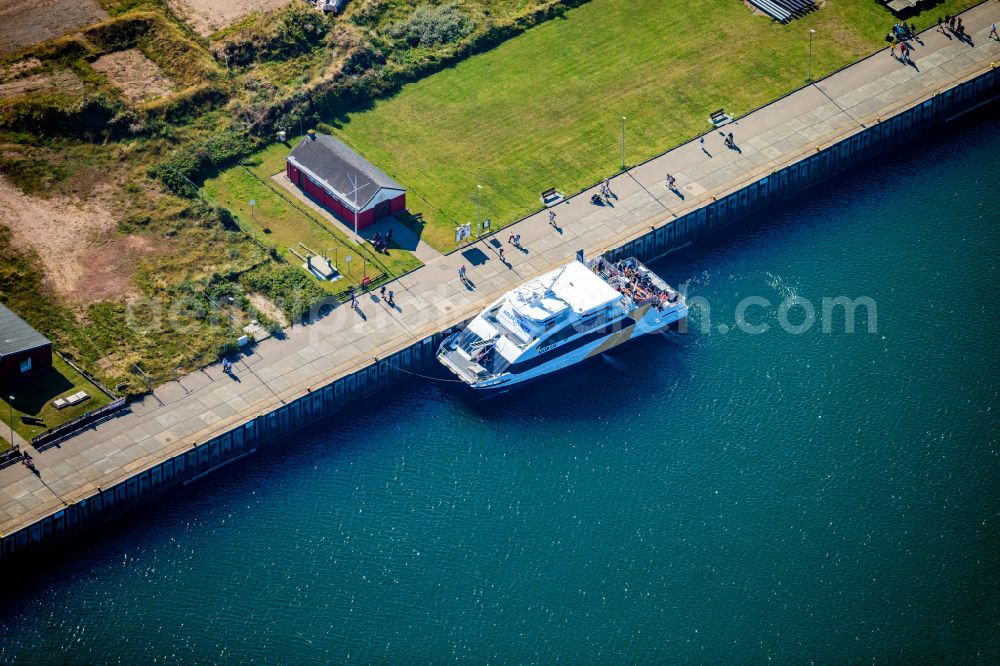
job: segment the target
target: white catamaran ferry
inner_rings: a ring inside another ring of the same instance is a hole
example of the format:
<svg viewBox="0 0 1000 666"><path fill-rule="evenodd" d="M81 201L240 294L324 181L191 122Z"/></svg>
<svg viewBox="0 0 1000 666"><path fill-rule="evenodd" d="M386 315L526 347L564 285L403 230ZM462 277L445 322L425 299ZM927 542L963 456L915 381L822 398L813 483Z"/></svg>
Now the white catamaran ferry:
<svg viewBox="0 0 1000 666"><path fill-rule="evenodd" d="M501 392L516 384L536 378L600 354L640 335L675 328L686 318L688 310L683 297L635 258L611 262L603 258L586 261L579 259L541 276L509 292L488 307L462 330L451 335L442 342L437 355L440 362L472 388L484 392Z"/></svg>

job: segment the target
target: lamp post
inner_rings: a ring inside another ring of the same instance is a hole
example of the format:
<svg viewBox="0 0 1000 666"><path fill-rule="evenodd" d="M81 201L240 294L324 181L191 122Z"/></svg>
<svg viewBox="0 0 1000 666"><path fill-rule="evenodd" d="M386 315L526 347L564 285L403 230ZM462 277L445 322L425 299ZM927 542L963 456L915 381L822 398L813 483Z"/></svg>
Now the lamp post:
<svg viewBox="0 0 1000 666"><path fill-rule="evenodd" d="M626 116L621 116L621 165L623 172L625 169L625 126Z"/></svg>
<svg viewBox="0 0 1000 666"><path fill-rule="evenodd" d="M812 51L812 46L813 36L816 32L815 29L809 29L809 45L808 68L808 82L812 81L811 71Z"/></svg>
<svg viewBox="0 0 1000 666"><path fill-rule="evenodd" d="M233 349L233 324L232 305L234 304L234 300L232 296L227 296L226 299L229 306L227 309L229 329L229 337L230 349Z"/></svg>
<svg viewBox="0 0 1000 666"><path fill-rule="evenodd" d="M14 450L19 450L14 440L13 419L13 406L14 396L10 395L9 398L9 404L10 412L9 416L10 420L9 422L10 428L10 443Z"/></svg>
<svg viewBox="0 0 1000 666"><path fill-rule="evenodd" d="M482 186L481 184L476 184L476 215L475 226L478 232L480 221L480 201Z"/></svg>

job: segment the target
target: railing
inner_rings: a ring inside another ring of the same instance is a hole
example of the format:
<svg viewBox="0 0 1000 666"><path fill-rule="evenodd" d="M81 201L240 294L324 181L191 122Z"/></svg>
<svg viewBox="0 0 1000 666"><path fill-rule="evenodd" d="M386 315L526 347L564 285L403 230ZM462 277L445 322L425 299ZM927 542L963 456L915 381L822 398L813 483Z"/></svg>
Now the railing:
<svg viewBox="0 0 1000 666"><path fill-rule="evenodd" d="M366 293L372 292L378 286L384 282L388 281L392 277L383 272L370 276L370 281L367 287L360 284L351 286L341 291L335 293L334 296L338 301L342 303L350 300L352 293L359 296Z"/></svg>
<svg viewBox="0 0 1000 666"><path fill-rule="evenodd" d="M0 469L5 468L17 463L23 459L23 454L20 450L14 449L9 450L0 455Z"/></svg>
<svg viewBox="0 0 1000 666"><path fill-rule="evenodd" d="M100 381L78 366L71 360L62 354L56 351L57 356L64 362L84 377L110 397L115 398L120 397L114 392L113 392L103 385Z"/></svg>
<svg viewBox="0 0 1000 666"><path fill-rule="evenodd" d="M36 449L53 444L60 440L65 438L86 426L94 424L107 418L114 412L126 406L126 398L119 398L114 401L92 411L87 412L80 416L68 422L47 430L32 437L31 443Z"/></svg>

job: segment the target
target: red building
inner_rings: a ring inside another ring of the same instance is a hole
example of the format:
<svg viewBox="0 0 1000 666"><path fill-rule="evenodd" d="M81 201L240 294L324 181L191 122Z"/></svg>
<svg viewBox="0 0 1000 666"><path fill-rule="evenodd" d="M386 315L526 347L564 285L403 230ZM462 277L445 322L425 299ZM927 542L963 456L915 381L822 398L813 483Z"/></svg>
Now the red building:
<svg viewBox="0 0 1000 666"><path fill-rule="evenodd" d="M52 346L50 341L5 306L0 303L0 383L6 383L19 378L32 371L48 367L52 365Z"/></svg>
<svg viewBox="0 0 1000 666"><path fill-rule="evenodd" d="M314 200L351 226L361 230L379 219L402 211L406 208L404 188L336 138L325 134L311 133L294 148L286 159L286 176Z"/></svg>

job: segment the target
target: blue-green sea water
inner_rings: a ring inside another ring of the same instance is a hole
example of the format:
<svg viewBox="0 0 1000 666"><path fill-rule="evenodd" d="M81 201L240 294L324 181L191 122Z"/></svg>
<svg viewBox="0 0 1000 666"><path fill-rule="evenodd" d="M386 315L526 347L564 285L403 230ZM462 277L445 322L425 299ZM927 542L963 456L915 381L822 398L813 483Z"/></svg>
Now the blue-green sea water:
<svg viewBox="0 0 1000 666"><path fill-rule="evenodd" d="M974 117L921 139L721 236L657 262L653 268L712 307L695 309L688 335L644 339L509 397L471 405L444 383L416 379L75 543L56 556L3 574L0 660L19 663L104 662L131 664L255 661L265 663L836 663L847 662L997 663L1000 659L1000 464L998 457L998 249L1000 245L1000 122L995 113ZM841 314L823 328L822 298L873 299L875 331L861 309L852 335ZM803 298L815 307L816 322L795 335L778 326L780 302L800 298L787 315L793 326L804 322ZM773 303L747 309L749 324L770 323L770 331L755 335L739 330L735 309L750 295Z"/></svg>

